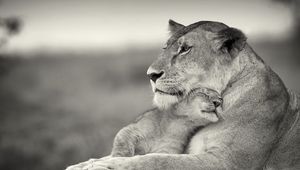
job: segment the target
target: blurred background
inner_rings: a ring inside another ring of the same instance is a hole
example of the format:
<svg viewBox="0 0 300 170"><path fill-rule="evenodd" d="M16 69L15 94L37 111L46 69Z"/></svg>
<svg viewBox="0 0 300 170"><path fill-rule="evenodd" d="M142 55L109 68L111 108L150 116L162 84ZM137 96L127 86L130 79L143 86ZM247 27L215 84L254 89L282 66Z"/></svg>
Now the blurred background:
<svg viewBox="0 0 300 170"><path fill-rule="evenodd" d="M114 136L120 128L132 122L138 114L152 107L152 96L149 82L146 76L146 69L158 55L168 37L167 24L169 18L187 25L202 20L208 20L219 21L240 29L247 35L249 43L264 60L280 75L287 87L300 91L300 8L298 0L206 0L165 1L153 0L149 1L135 0L122 1L112 0L50 0L0 0L0 169L11 170L54 170L63 169L68 165L89 159L104 156L110 153Z"/></svg>

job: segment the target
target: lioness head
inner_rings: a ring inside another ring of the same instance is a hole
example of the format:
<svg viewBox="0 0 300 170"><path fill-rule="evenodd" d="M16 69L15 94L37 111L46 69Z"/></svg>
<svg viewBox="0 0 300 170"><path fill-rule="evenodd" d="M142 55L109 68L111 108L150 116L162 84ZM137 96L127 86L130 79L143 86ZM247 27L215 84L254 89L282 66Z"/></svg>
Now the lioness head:
<svg viewBox="0 0 300 170"><path fill-rule="evenodd" d="M231 28L222 23L207 21L202 21L186 26L182 25L171 20L169 20L169 28L171 35L158 59L149 67L147 74L151 80L150 80L154 94L154 104L160 108L166 108L178 102L187 95L194 89L201 87L205 87L213 89L221 93L225 88L231 78L238 72L239 68L237 56L244 47L246 38L242 32L234 28Z"/></svg>

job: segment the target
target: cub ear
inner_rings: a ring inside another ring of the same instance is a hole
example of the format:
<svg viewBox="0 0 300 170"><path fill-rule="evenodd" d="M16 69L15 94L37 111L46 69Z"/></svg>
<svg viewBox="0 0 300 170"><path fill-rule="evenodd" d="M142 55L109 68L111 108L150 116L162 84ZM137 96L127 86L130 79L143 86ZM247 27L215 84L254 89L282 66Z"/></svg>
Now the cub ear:
<svg viewBox="0 0 300 170"><path fill-rule="evenodd" d="M169 24L168 28L171 34L171 35L178 31L179 30L185 27L185 26L174 21L170 19L169 20Z"/></svg>
<svg viewBox="0 0 300 170"><path fill-rule="evenodd" d="M226 52L233 56L235 56L237 53L243 49L246 43L246 37L243 32L235 28L226 28L216 33L212 33L214 34L212 39L213 41L213 47L215 51L220 51L226 53Z"/></svg>

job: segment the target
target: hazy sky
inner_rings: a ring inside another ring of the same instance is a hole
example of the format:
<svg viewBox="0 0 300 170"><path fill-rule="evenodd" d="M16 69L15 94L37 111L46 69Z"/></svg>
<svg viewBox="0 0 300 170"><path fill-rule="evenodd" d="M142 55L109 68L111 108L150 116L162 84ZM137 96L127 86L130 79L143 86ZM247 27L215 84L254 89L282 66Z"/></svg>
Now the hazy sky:
<svg viewBox="0 0 300 170"><path fill-rule="evenodd" d="M270 37L278 38L287 34L292 23L292 18L291 13L287 7L267 0L186 0L174 1L150 0L146 1L140 0L41 0L2 0L0 4L0 16L9 16L13 15L22 17L24 21L24 28L20 35L13 38L9 45L10 48L23 49L30 49L38 47L68 47L75 48L88 47L111 48L118 48L124 46L154 44L163 44L168 35L167 32L167 22L169 18L173 19L184 24L189 24L201 20L212 20L224 22L228 25L240 28L249 36L256 36L267 33Z"/></svg>

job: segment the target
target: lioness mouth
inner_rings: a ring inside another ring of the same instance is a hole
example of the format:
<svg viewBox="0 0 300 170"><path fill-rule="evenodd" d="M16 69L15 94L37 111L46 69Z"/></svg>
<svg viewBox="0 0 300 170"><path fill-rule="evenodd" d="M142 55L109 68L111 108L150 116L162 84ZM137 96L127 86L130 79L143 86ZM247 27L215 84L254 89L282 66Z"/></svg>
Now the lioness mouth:
<svg viewBox="0 0 300 170"><path fill-rule="evenodd" d="M175 96L181 96L184 94L180 91L174 92L166 92L156 88L155 91L156 92L158 92L164 94Z"/></svg>

